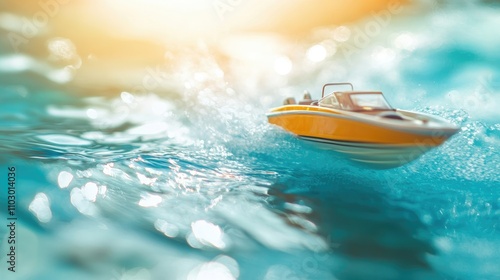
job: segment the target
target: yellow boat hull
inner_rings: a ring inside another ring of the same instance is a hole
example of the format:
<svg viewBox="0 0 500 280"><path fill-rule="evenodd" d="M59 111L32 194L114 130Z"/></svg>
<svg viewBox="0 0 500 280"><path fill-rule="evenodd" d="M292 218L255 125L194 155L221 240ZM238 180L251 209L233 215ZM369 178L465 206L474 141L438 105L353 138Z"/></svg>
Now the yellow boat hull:
<svg viewBox="0 0 500 280"><path fill-rule="evenodd" d="M379 168L390 168L400 166L417 158L428 150L440 145L457 132L458 128L445 122L441 119L434 117L417 113L401 111L398 112L414 119L421 118L426 118L431 121L424 124L413 121L390 120L367 114L348 112L315 106L293 105L288 105L273 109L267 115L270 123L279 126L305 140L313 142L321 148L331 149L344 155L356 162Z"/></svg>

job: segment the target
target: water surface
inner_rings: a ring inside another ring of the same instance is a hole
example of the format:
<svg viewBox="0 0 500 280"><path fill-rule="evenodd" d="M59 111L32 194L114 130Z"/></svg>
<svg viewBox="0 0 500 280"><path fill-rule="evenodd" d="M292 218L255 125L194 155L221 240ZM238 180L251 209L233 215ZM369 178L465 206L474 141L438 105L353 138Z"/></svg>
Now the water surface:
<svg viewBox="0 0 500 280"><path fill-rule="evenodd" d="M375 19L321 29L297 41L269 35L232 36L217 44L201 41L187 47L163 46L164 58L151 63L118 63L111 57L78 53L78 44L49 32L31 43L30 49L47 49L50 55L13 51L7 38L10 30L0 28L0 146L1 182L7 182L7 166L17 167L18 271L13 279L430 279L499 279L500 213L500 127L498 110L500 85L500 58L496 49L500 37L486 33L499 23L498 10L493 4L473 3L465 10L450 4L432 5L423 1L421 9L396 15L362 46L355 40ZM352 81L356 88L382 90L394 107L436 114L462 127L461 132L439 148L402 167L388 170L373 170L356 166L336 155L319 150L268 124L264 113L290 95L299 98L306 88L317 98L324 82ZM10 277L5 268L6 228L2 227L2 276ZM6 191L0 195L5 210Z"/></svg>

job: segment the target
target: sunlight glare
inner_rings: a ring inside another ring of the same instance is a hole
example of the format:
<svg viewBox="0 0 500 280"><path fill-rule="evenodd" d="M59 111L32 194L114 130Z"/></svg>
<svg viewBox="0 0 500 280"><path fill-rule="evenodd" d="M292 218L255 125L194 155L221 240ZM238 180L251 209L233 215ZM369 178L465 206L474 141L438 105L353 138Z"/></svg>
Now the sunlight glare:
<svg viewBox="0 0 500 280"><path fill-rule="evenodd" d="M32 212L37 218L40 222L45 223L49 223L52 218L52 214L48 197L43 193L38 193L30 204L29 207L30 212Z"/></svg>
<svg viewBox="0 0 500 280"><path fill-rule="evenodd" d="M67 188L73 179L74 177L72 174L66 171L63 171L59 173L58 178L58 186L62 189Z"/></svg>
<svg viewBox="0 0 500 280"><path fill-rule="evenodd" d="M215 279L222 280L232 280L236 279L231 272L225 265L218 262L212 262L214 261L205 263L198 267L192 270L188 276L187 280L211 280Z"/></svg>
<svg viewBox="0 0 500 280"><path fill-rule="evenodd" d="M315 45L309 48L306 54L309 60L313 62L318 62L323 61L326 57L327 53L325 47L322 47L324 46L317 44L319 45Z"/></svg>
<svg viewBox="0 0 500 280"><path fill-rule="evenodd" d="M161 197L157 195L145 194L147 195L141 195L141 197L142 197L138 203L139 206L147 208L152 207L156 207L163 201L162 197Z"/></svg>
<svg viewBox="0 0 500 280"><path fill-rule="evenodd" d="M276 72L277 73L284 76L288 74L292 71L293 65L291 59L286 56L280 56L276 58L274 62L274 68Z"/></svg>
<svg viewBox="0 0 500 280"><path fill-rule="evenodd" d="M88 182L88 183L84 185L81 189L83 195L88 201L95 202L97 197L98 191L99 190L97 185L96 184L92 182Z"/></svg>
<svg viewBox="0 0 500 280"><path fill-rule="evenodd" d="M176 225L169 223L166 221L161 219L157 219L154 224L155 228L159 231L163 233L165 236L173 238L177 236L179 233L179 229Z"/></svg>
<svg viewBox="0 0 500 280"><path fill-rule="evenodd" d="M191 224L193 235L197 240L203 244L207 245L211 245L217 248L222 249L226 247L226 244L222 241L223 233L222 229L218 226L204 220L199 220Z"/></svg>

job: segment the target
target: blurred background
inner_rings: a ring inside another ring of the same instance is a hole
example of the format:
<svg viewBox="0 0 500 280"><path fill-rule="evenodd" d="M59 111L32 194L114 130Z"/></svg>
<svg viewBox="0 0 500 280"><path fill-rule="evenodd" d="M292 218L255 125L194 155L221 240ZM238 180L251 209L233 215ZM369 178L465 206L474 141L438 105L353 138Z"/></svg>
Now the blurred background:
<svg viewBox="0 0 500 280"><path fill-rule="evenodd" d="M7 227L0 227L1 279L462 279L499 279L500 207L500 110L500 37L494 28L500 25L500 2L491 0L463 1L429 0L400 1L254 0L134 0L126 1L41 0L37 1L0 1L0 180L7 183L7 166L17 167L17 272L7 271ZM290 95L299 99L306 89L317 99L324 82L352 82L357 90L381 90L394 107L436 114L462 127L462 131L443 146L402 167L390 170L371 170L355 166L340 157L320 151L267 124L265 112ZM7 186L0 194L1 218L7 225Z"/></svg>

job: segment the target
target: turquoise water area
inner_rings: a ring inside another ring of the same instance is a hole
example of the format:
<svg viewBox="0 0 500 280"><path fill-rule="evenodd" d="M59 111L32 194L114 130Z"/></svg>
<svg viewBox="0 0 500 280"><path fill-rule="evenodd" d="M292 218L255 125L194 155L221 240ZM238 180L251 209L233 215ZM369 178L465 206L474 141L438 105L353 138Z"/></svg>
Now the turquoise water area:
<svg viewBox="0 0 500 280"><path fill-rule="evenodd" d="M116 66L117 75L103 70L95 76L110 77L98 85L91 79L77 85L79 69L97 58L80 55L72 42L48 32L32 42L34 48L45 48L48 41L55 44L54 55L67 56L59 61L39 55L13 52L5 29L0 29L0 225L1 279L419 279L500 279L500 114L498 108L500 104L500 38L493 29L500 24L499 9L492 3L477 2L433 6L424 1L422 11L397 15L377 32L365 32L373 17L351 25L321 29L298 41L266 36L240 37L216 46L202 43L171 52L156 65L127 66L133 74L151 78L145 91L130 91ZM306 88L317 98L323 82L352 81L356 89L381 89L394 107L436 114L462 127L459 133L442 146L403 167L387 170L373 170L356 166L338 156L315 148L268 124L264 113L288 96L300 97ZM18 264L16 275L7 271L6 257L7 247L7 167L16 167ZM252 56L265 43L278 49ZM149 68L160 70L159 76L147 73Z"/></svg>

